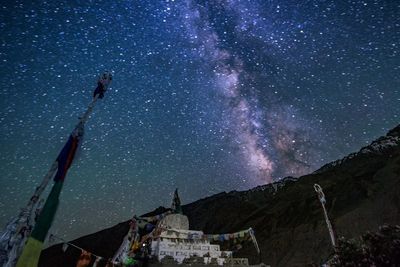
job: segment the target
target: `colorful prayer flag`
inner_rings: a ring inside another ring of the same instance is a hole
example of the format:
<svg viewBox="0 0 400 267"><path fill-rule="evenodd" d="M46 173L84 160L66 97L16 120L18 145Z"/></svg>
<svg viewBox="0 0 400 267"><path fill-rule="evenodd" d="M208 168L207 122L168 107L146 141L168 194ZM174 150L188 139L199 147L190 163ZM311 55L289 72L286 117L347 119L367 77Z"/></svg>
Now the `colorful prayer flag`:
<svg viewBox="0 0 400 267"><path fill-rule="evenodd" d="M59 202L59 198L67 172L72 163L76 151L79 145L81 137L83 136L83 123L79 123L73 132L57 158L58 164L58 170L54 179L55 183L38 218L35 226L27 242L17 263L16 267L36 267L38 263L40 254L46 237L55 216Z"/></svg>
<svg viewBox="0 0 400 267"><path fill-rule="evenodd" d="M54 178L55 183L56 182L60 180L64 180L68 170L72 164L73 160L81 139L83 135L83 124L79 124L74 131L70 136L67 142L60 153L57 158L58 166L57 172Z"/></svg>

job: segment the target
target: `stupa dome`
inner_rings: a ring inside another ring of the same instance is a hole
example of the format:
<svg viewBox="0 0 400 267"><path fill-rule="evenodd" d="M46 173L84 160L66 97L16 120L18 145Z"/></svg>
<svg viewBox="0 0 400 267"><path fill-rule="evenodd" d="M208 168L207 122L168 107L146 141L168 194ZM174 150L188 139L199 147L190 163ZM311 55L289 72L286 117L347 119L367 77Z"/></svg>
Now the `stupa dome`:
<svg viewBox="0 0 400 267"><path fill-rule="evenodd" d="M170 229L189 230L189 221L187 216L180 214L170 214L161 220L160 225L163 227Z"/></svg>

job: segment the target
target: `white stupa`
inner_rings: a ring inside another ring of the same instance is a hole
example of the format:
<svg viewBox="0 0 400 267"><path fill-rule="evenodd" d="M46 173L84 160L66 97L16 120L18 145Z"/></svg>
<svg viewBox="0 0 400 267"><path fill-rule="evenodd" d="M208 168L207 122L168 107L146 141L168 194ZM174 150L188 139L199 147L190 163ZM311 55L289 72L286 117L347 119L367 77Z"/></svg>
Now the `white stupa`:
<svg viewBox="0 0 400 267"><path fill-rule="evenodd" d="M184 260L193 257L202 258L205 264L214 264L223 265L229 262L232 262L232 251L221 251L220 246L218 245L210 244L210 241L202 238L204 234L202 231L189 230L189 221L187 216L177 213L171 214L162 219L159 226L163 229L160 235L152 241L151 248L152 256L161 261L164 257L169 256L179 263L184 263ZM181 211L179 198L176 190L174 200L172 207L173 211ZM248 265L248 259L234 259L236 263L240 261L240 265Z"/></svg>

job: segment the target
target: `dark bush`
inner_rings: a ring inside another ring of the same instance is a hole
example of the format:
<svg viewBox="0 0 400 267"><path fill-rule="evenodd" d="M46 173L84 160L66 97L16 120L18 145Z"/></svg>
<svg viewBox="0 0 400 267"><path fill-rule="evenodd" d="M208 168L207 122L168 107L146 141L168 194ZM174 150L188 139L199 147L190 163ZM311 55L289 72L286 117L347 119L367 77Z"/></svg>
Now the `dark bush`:
<svg viewBox="0 0 400 267"><path fill-rule="evenodd" d="M337 251L333 259L329 262L331 266L356 266L369 267L374 266L378 267L383 266L400 266L400 226L394 226L384 225L380 227L378 232L374 233L368 232L358 239L347 240L344 238L339 238L338 241Z"/></svg>

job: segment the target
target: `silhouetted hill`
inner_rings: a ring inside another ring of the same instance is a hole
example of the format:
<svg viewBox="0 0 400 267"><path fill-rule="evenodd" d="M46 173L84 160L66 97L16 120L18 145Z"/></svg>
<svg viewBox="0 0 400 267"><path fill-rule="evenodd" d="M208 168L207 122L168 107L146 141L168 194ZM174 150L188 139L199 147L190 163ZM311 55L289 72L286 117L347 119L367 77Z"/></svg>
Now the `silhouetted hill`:
<svg viewBox="0 0 400 267"><path fill-rule="evenodd" d="M297 180L289 177L277 183L257 187L248 191L221 193L183 206L183 212L189 217L191 229L202 230L206 233L219 233L232 232L253 227L262 252L262 261L273 266L303 266L309 263L321 263L333 252L331 246L321 207L313 188L315 182L323 187L327 200L327 209L339 236L356 237L368 230L376 231L381 224L400 224L400 125L390 131L387 135L376 140L358 152L324 166L312 174L303 176ZM72 242L94 253L106 257L111 257L118 248L129 227L128 222L124 222L102 231L76 239ZM56 266L75 266L80 251L70 249L64 254L60 245L55 245L43 251L39 266L45 267ZM256 257L254 249L250 243L242 249L237 256L249 257L254 264ZM165 208L160 207L153 214L161 213Z"/></svg>

